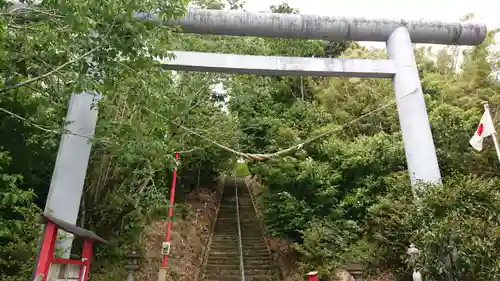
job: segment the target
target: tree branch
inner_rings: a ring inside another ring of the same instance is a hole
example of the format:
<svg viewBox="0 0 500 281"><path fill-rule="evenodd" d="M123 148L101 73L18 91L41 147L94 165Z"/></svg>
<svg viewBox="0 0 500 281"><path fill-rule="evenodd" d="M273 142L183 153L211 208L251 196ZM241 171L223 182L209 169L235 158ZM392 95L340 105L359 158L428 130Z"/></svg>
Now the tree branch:
<svg viewBox="0 0 500 281"><path fill-rule="evenodd" d="M58 18L64 18L64 16L53 13L46 11L44 11L30 7L29 7L22 5L18 5L16 8L16 5L9 9L5 12L0 13L1 16L18 16L29 13L29 12L41 14L51 17Z"/></svg>
<svg viewBox="0 0 500 281"><path fill-rule="evenodd" d="M12 112L3 108L0 108L0 111L5 113L22 121L28 123L33 126L37 128L46 132L53 133L61 133L58 131L50 128L46 128L37 124L26 118Z"/></svg>
<svg viewBox="0 0 500 281"><path fill-rule="evenodd" d="M26 30L31 31L40 32L49 31L47 30L34 28L29 26L24 26L12 24L8 24L6 25L10 28L21 30ZM68 27L70 26L63 26L57 29L51 31L55 32L60 32L70 28Z"/></svg>
<svg viewBox="0 0 500 281"><path fill-rule="evenodd" d="M86 57L90 55L102 47L102 41L99 45L93 48L87 52L81 55L76 58L69 61L41 75L10 86L5 87L1 89L0 88L0 93L3 93L10 90L21 87L47 77L55 73L69 65L81 60ZM114 26L114 21L113 23L108 30L103 38L103 40L107 38L110 32Z"/></svg>
<svg viewBox="0 0 500 281"><path fill-rule="evenodd" d="M64 68L69 65L74 63L88 56L100 48L101 48L101 45L100 45L96 47L78 57L63 64L57 67L52 70L41 75L10 86L5 87L1 89L0 88L0 93L3 93L10 90L21 87L47 77Z"/></svg>
<svg viewBox="0 0 500 281"><path fill-rule="evenodd" d="M0 112L3 112L28 124L34 127L49 133L56 134L66 134L73 135L88 139L89 141L95 139L96 139L101 146L103 146L109 144L110 142L94 137L91 137L76 133L73 132L64 128L54 129L47 127L42 126L24 117L10 111L4 108L0 108Z"/></svg>

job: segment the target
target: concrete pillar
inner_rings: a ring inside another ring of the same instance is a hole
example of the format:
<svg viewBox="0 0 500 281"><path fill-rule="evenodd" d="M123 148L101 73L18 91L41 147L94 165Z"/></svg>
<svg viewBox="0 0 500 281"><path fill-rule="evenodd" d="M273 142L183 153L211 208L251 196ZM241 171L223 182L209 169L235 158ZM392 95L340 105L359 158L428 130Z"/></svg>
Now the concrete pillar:
<svg viewBox="0 0 500 281"><path fill-rule="evenodd" d="M406 28L400 27L392 33L387 42L387 50L390 59L394 60L396 67L396 73L393 79L393 86L397 103L397 107L402 134L410 179L413 186L419 180L429 183L441 183L441 177L427 113L426 106L422 90L410 35Z"/></svg>
<svg viewBox="0 0 500 281"><path fill-rule="evenodd" d="M90 138L93 138L97 119L97 109L96 104L101 96L90 93L80 93L72 96L70 100L66 120L65 132L62 135L45 208L45 212L49 213L54 217L76 225L80 204L91 148ZM73 236L65 233L65 238L61 239L57 244L57 248L64 251L63 257L68 258L70 253L73 240Z"/></svg>

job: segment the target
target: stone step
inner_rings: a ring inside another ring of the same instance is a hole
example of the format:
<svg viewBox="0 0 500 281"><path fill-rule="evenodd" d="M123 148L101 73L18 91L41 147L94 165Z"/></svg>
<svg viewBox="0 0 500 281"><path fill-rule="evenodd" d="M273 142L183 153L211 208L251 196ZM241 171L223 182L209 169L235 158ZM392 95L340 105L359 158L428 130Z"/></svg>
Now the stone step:
<svg viewBox="0 0 500 281"><path fill-rule="evenodd" d="M211 240L214 241L218 241L229 240L229 241L233 240L237 242L239 238L238 232L237 231L235 232L230 231L226 232L221 232L219 231L216 235L212 236ZM215 229L214 230L215 232Z"/></svg>
<svg viewBox="0 0 500 281"><path fill-rule="evenodd" d="M215 239L223 239L221 240L228 239L234 239L234 238L238 239L238 235L235 235L223 233L217 233L212 236L212 240ZM242 236L246 238L246 239L258 241L264 241L264 239L262 235L253 235L255 236L247 235L243 235L243 233L242 232Z"/></svg>
<svg viewBox="0 0 500 281"><path fill-rule="evenodd" d="M240 269L240 264L238 260L238 263L229 264L225 263L224 264L220 263L207 263L207 265L205 268L205 272L207 272L211 270L209 269L216 268L223 268L227 269L236 270Z"/></svg>
<svg viewBox="0 0 500 281"><path fill-rule="evenodd" d="M270 264L262 264L264 263L258 264L250 264L246 262L245 261L244 266L245 272L249 272L250 273L253 271L264 271L262 270L268 271L272 271L276 270L276 267L274 265Z"/></svg>
<svg viewBox="0 0 500 281"><path fill-rule="evenodd" d="M217 233L213 236L219 236L223 235L230 236L234 236L238 237L237 225L236 224L234 225L216 225L214 228L214 232ZM228 233L225 232L227 231ZM237 232L234 232L235 231Z"/></svg>
<svg viewBox="0 0 500 281"><path fill-rule="evenodd" d="M243 250L247 249L251 250L249 249L264 249L268 250L267 249L266 245L262 242L256 243L250 243L243 241L242 246Z"/></svg>
<svg viewBox="0 0 500 281"><path fill-rule="evenodd" d="M247 245L248 246L262 245L262 246L266 247L265 242L263 239L255 240L251 240L243 238L242 239L243 241L242 245L245 246Z"/></svg>
<svg viewBox="0 0 500 281"><path fill-rule="evenodd" d="M240 265L239 263L237 264L223 264L225 265L217 264L208 264L205 268L205 272L208 274L214 271L227 272L232 272L239 271L240 269ZM264 264L260 263L262 264L244 264L244 266L245 272L249 272L250 273L255 271L257 272L268 271L272 271L276 269L273 265L269 264Z"/></svg>
<svg viewBox="0 0 500 281"><path fill-rule="evenodd" d="M241 276L240 274L232 276L226 275L227 276L223 276L216 274L218 275L205 275L204 280L207 281L241 281Z"/></svg>
<svg viewBox="0 0 500 281"><path fill-rule="evenodd" d="M267 253L253 253L245 255L244 254L244 259L246 260L253 259L257 260L264 259L269 259L270 257L269 253L265 252Z"/></svg>
<svg viewBox="0 0 500 281"><path fill-rule="evenodd" d="M206 268L205 271L205 275L215 276L216 275L223 276L228 275L233 276L237 276L241 274L240 268L236 269L216 268ZM245 268L245 277L248 273L249 276L253 275L254 276L267 276L271 275L272 276L274 272L272 270L264 269L251 269L247 271Z"/></svg>
<svg viewBox="0 0 500 281"><path fill-rule="evenodd" d="M239 251L239 245L231 245L215 244L217 245L212 245L210 248L210 250L216 252L236 250Z"/></svg>
<svg viewBox="0 0 500 281"><path fill-rule="evenodd" d="M237 233L237 225L235 222L234 224L222 225L216 225L214 229L215 230L219 231L220 230L222 231L226 230L230 232L232 231L236 231Z"/></svg>
<svg viewBox="0 0 500 281"><path fill-rule="evenodd" d="M240 269L240 265L239 263L237 264L207 264L205 268L205 273L210 273L210 272L218 270L222 272L223 271L229 271L234 272L232 271L237 271Z"/></svg>
<svg viewBox="0 0 500 281"><path fill-rule="evenodd" d="M268 251L268 249L264 243L252 244L246 244L245 241L242 245L242 247L243 251L247 251L262 250Z"/></svg>
<svg viewBox="0 0 500 281"><path fill-rule="evenodd" d="M227 255L214 255L208 258L206 262L207 264L218 265L239 265L240 255L238 254L229 254ZM243 256L244 264L248 264L252 265L264 263L265 264L274 264L274 261L271 256L267 254L266 255L255 254Z"/></svg>
<svg viewBox="0 0 500 281"><path fill-rule="evenodd" d="M239 258L237 259L229 259L209 260L207 262L207 266L210 265L219 265L224 264L222 265L227 266L232 265L240 267L240 262ZM257 260L249 259L244 259L244 263L245 267L248 266L262 264L270 265L273 261L274 262L271 258L266 258L268 259L261 259Z"/></svg>
<svg viewBox="0 0 500 281"><path fill-rule="evenodd" d="M214 230L221 234L231 235L238 236L238 232L237 229L230 227L232 228L224 227L215 227ZM243 232L242 230L242 238L246 239L248 237L252 237L261 236L262 238L262 233L257 231L248 230L244 230Z"/></svg>
<svg viewBox="0 0 500 281"><path fill-rule="evenodd" d="M212 245L210 245L210 249L238 249L240 248L240 244L232 242L224 242L222 243L212 243Z"/></svg>
<svg viewBox="0 0 500 281"><path fill-rule="evenodd" d="M239 264L239 255L235 256L229 256L226 255L222 256L212 256L208 258L207 263L218 264L224 264L228 263L235 261Z"/></svg>
<svg viewBox="0 0 500 281"><path fill-rule="evenodd" d="M234 243L238 244L238 239L237 235L235 235L235 237L233 239L217 238L212 238L211 241L211 245L215 245L220 243L223 244ZM228 234L233 234L233 233L227 233ZM235 232L234 234L238 234L236 233Z"/></svg>
<svg viewBox="0 0 500 281"><path fill-rule="evenodd" d="M278 276L277 274L272 271L263 272L265 271L254 274L250 273L245 273L245 280L252 281L276 281L281 280Z"/></svg>
<svg viewBox="0 0 500 281"><path fill-rule="evenodd" d="M257 276L272 276L276 273L275 272L274 268L270 269L249 269L245 268L245 275L252 276L252 275Z"/></svg>
<svg viewBox="0 0 500 281"><path fill-rule="evenodd" d="M226 238L212 237L211 242L213 244L224 243L233 242L238 243L238 237L230 238Z"/></svg>
<svg viewBox="0 0 500 281"><path fill-rule="evenodd" d="M245 227L245 225L241 225L242 229L245 229L244 234L245 232L245 236L252 236L249 234L254 234L254 236L261 236L263 235L262 230L249 227ZM243 231L242 234L243 236ZM229 229L231 229L230 227Z"/></svg>
<svg viewBox="0 0 500 281"><path fill-rule="evenodd" d="M214 250L210 249L210 255L213 256L221 256L225 255L238 256L240 255L239 249L229 250ZM264 247L264 249L249 251L245 251L243 252L243 256L262 257L267 257L269 256L269 252Z"/></svg>

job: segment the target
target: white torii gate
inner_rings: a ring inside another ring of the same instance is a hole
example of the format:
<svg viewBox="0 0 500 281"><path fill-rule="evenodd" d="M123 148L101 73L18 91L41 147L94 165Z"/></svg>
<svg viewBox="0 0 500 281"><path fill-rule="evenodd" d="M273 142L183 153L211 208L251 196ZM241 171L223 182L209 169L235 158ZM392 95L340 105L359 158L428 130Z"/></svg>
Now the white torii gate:
<svg viewBox="0 0 500 281"><path fill-rule="evenodd" d="M370 41L386 42L389 60L309 58L256 56L175 51L176 59L162 61L164 69L193 71L279 75L392 78L410 178L413 185L419 180L429 183L440 183L441 177L414 55L412 43L429 43L455 45L478 45L486 38L487 28L483 24L393 20L370 20L362 18L346 18L289 14L255 13L236 11L227 11L191 9L185 17L179 20L163 22L153 14L137 13L136 17L141 20L151 21L170 26L180 25L184 32L190 33L246 36L335 40ZM59 150L45 210L50 210L54 217L70 223L76 223L91 147L88 137L93 136L97 118L97 110L91 107L94 101L94 96L90 94L79 94L72 97L67 115L67 121L73 121L66 128L79 134L63 134ZM71 238L62 246L67 249L71 247Z"/></svg>
<svg viewBox="0 0 500 281"><path fill-rule="evenodd" d="M463 45L479 45L485 38L487 31L486 25L464 23L450 23L419 21L391 20L370 20L362 18L344 18L291 14L253 13L238 11L208 10L191 9L183 19L166 22L160 21L154 14L136 13L137 18L171 26L180 25L183 31L190 33L289 38L366 41L386 41L389 60L311 58L258 56L175 51L176 59L162 61L164 69L193 71L272 75L326 76L344 77L392 78L396 99L410 178L413 185L420 180L430 183L439 183L441 178L425 104L413 51L412 43L429 43Z"/></svg>

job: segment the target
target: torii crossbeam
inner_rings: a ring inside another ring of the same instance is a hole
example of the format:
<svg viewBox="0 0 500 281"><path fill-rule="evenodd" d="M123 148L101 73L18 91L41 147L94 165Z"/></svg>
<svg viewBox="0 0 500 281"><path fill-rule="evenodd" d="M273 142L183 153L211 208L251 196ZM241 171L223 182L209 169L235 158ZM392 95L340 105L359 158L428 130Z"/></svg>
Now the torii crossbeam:
<svg viewBox="0 0 500 281"><path fill-rule="evenodd" d="M136 13L136 18L170 26L180 26L185 33L208 34L243 36L313 39L344 41L369 41L386 42L395 30L399 27L405 27L410 34L413 43L429 43L451 45L478 45L484 40L487 32L486 25L478 23L430 21L397 19L396 20L337 17L295 14L260 13L240 11L189 9L187 15L182 19L165 22L160 20L155 14L143 13Z"/></svg>

